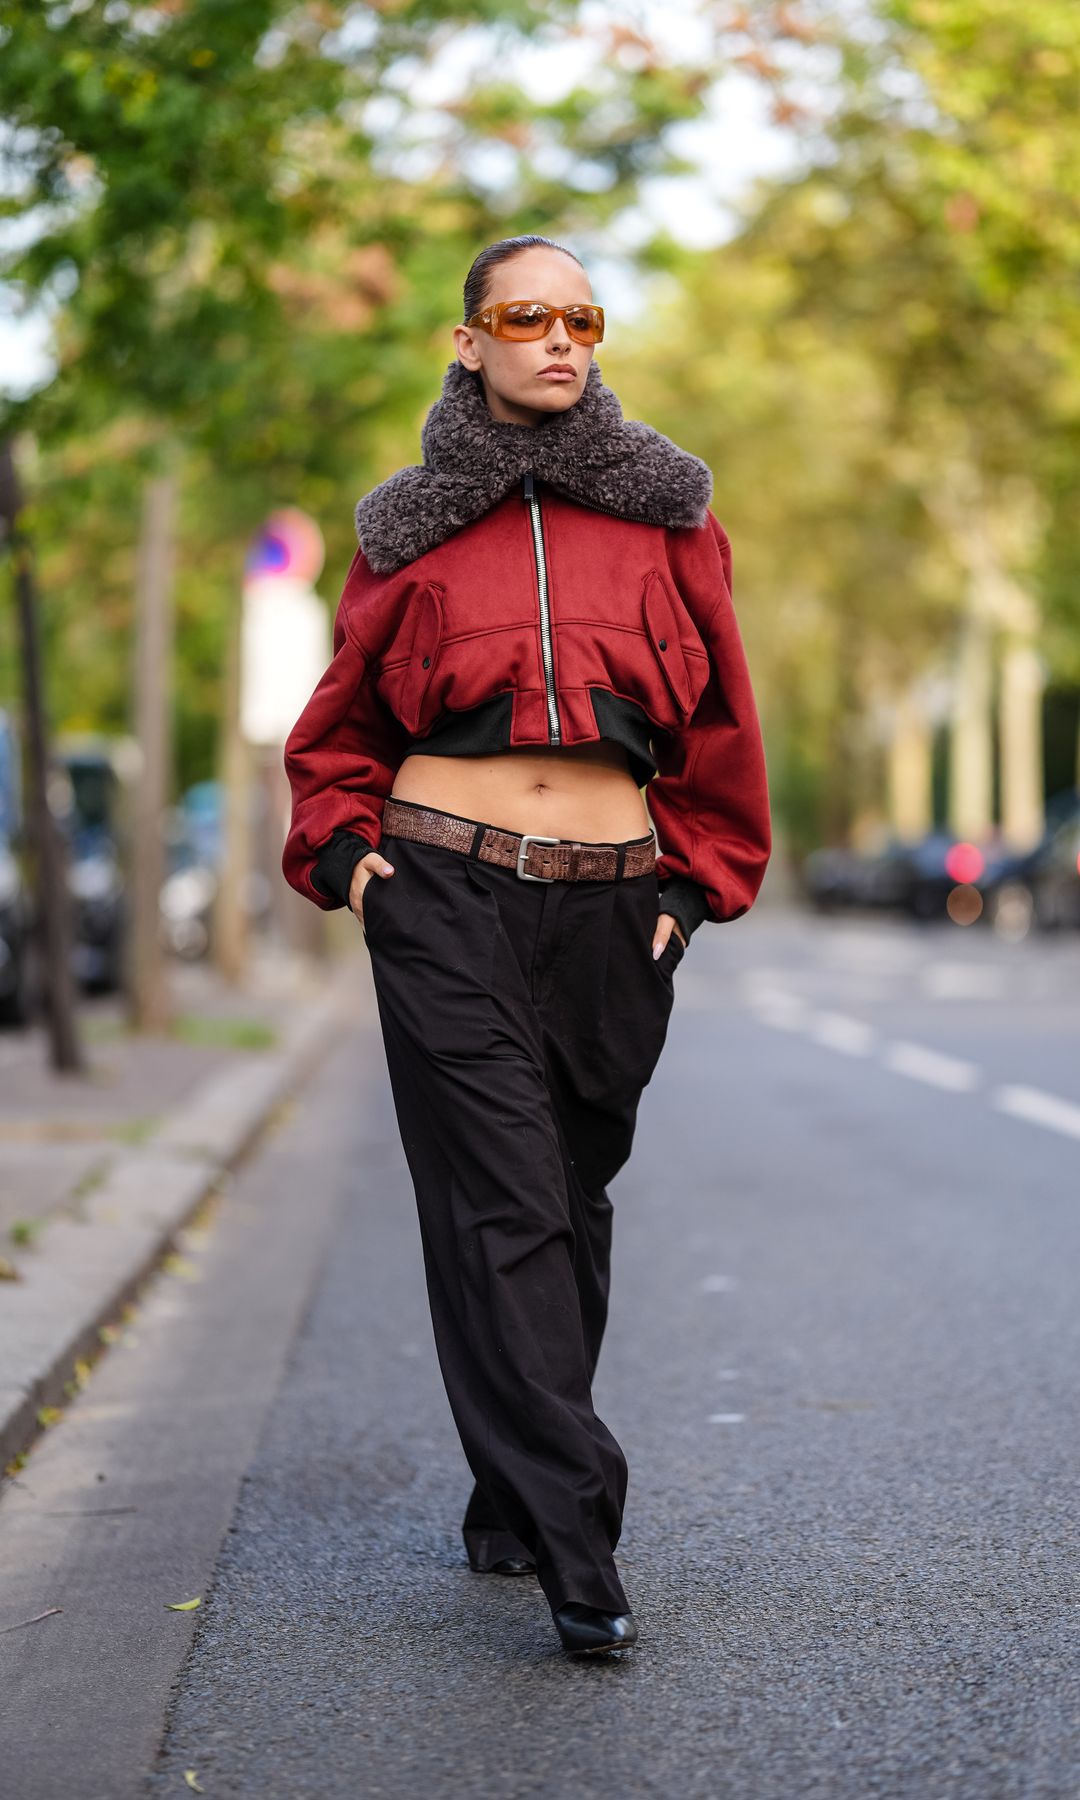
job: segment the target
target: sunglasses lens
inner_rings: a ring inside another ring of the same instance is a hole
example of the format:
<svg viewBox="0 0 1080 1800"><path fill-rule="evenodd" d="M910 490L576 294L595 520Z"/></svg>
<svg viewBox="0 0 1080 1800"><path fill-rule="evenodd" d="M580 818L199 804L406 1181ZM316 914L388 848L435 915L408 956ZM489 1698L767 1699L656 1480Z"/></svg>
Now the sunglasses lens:
<svg viewBox="0 0 1080 1800"><path fill-rule="evenodd" d="M508 306L502 314L502 330L504 335L511 338L522 340L540 337L546 332L552 316L550 309L539 303L528 303L522 302Z"/></svg>
<svg viewBox="0 0 1080 1800"><path fill-rule="evenodd" d="M588 343L598 341L601 334L599 317L592 308L584 308L566 313L566 322L570 335L578 341Z"/></svg>

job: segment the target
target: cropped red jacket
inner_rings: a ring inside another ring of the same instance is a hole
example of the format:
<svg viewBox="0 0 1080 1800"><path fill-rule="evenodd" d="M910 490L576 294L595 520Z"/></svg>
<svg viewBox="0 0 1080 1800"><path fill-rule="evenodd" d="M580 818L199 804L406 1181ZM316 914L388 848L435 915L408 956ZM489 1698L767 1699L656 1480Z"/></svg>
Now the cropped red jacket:
<svg viewBox="0 0 1080 1800"><path fill-rule="evenodd" d="M403 757L460 715L496 717L502 744L551 748L599 739L608 703L643 721L657 770L644 792L657 838L660 883L701 895L697 920L731 921L747 911L759 890L771 850L770 806L759 720L732 599L729 538L710 509L702 526L677 528L646 524L583 505L527 474L486 513L392 574L376 574L358 547L348 572L335 619L332 660L286 741L285 764L292 791L292 815L282 859L283 874L294 888L326 911L344 902L312 881L321 852L345 831L357 837L353 859L379 844L383 806Z"/></svg>

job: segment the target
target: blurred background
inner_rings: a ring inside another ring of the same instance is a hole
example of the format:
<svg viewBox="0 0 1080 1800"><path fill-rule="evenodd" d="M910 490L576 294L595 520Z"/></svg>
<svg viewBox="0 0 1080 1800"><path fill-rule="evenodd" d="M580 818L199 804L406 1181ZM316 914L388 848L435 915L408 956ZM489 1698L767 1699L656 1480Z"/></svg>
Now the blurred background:
<svg viewBox="0 0 1080 1800"><path fill-rule="evenodd" d="M733 1800L1075 1800L1080 1749L1076 1687L1077 1148L1080 1143L1080 4L1063 0L0 0L0 1472L0 1675L11 1795L141 1796L156 1752L154 1791L293 1795L726 1794ZM469 264L487 242L538 231L581 256L608 321L596 360L624 408L707 461L734 553L734 600L764 727L776 849L749 917L700 933L678 971L671 1032L617 1196L616 1300L597 1393L634 1463L625 1552L648 1642L613 1684L562 1678L534 1601L473 1591L456 1529L467 1476L431 1350L410 1178L393 1112L362 935L346 908L326 915L285 885L283 741L326 664L361 495L420 454L419 430L442 385Z"/></svg>
<svg viewBox="0 0 1080 1800"><path fill-rule="evenodd" d="M0 1016L11 1029L48 1017L58 1065L74 1063L78 999L116 993L136 1029L169 1020L171 970L200 960L237 985L261 944L319 956L342 930L285 888L278 864L288 807L280 744L329 656L330 620L355 543L352 506L363 492L418 454L419 427L441 384L468 263L494 237L540 230L582 256L609 321L597 359L624 406L710 463L716 510L735 542L736 602L765 728L777 847L763 894L818 912L866 908L1012 940L1080 926L1080 561L1074 511L1080 436L1080 15L1069 0L799 0L778 4L338 4L331 0L43 0L0 23Z"/></svg>

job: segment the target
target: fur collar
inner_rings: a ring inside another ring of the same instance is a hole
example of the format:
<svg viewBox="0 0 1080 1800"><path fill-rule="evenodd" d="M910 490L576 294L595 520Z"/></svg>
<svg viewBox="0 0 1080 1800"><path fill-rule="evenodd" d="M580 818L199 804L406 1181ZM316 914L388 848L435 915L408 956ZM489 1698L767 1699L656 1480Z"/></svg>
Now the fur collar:
<svg viewBox="0 0 1080 1800"><path fill-rule="evenodd" d="M396 472L361 499L355 507L356 533L371 570L386 575L406 565L485 513L507 495L527 470L574 500L636 521L668 527L698 527L704 524L713 484L709 465L642 421L625 421L616 395L603 381L596 359L590 363L582 393L571 407L534 427L500 422L492 418L479 379L454 358L445 371L441 398L431 406L421 433L423 465L411 465Z"/></svg>

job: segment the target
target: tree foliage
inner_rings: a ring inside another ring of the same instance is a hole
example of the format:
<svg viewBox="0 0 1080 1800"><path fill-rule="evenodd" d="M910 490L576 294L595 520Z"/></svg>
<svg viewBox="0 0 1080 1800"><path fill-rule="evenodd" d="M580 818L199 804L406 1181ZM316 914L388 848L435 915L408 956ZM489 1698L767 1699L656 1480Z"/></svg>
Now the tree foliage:
<svg viewBox="0 0 1080 1800"><path fill-rule="evenodd" d="M352 501L388 468L414 457L416 428L448 356L447 321L460 317L461 283L475 252L493 237L534 229L584 242L632 197L643 174L674 167L664 128L701 106L702 75L616 26L600 26L593 81L556 102L533 100L498 74L504 58L527 42L549 46L580 32L576 6L506 0L361 8L309 0L92 0L86 5L46 3L37 9L0 3L0 114L7 132L9 241L0 274L28 306L45 295L57 303L58 373L39 391L0 406L0 430L33 433L35 510L53 646L85 645L94 673L73 690L60 654L49 659L56 720L119 724L127 711L127 640L140 482L168 441L185 449L184 546L179 581L181 779L211 772L226 619L237 600L246 538L282 500L306 506L327 528L330 589L352 553ZM425 102L422 84L443 50L479 31L488 52L464 94ZM502 155L495 181L484 159Z"/></svg>
<svg viewBox="0 0 1080 1800"><path fill-rule="evenodd" d="M1046 621L1040 643L1053 679L1080 675L1080 607L1074 510L1080 425L1080 12L1055 0L1019 8L1002 0L882 0L860 33L837 42L836 104L805 171L756 188L737 236L719 252L676 259L677 291L627 375L646 413L707 457L717 474L717 501L740 547L744 607L770 709L774 783L784 815L806 842L841 830L868 797L883 793L879 715L902 685L951 656L955 624L967 604L969 544L979 538Z"/></svg>

